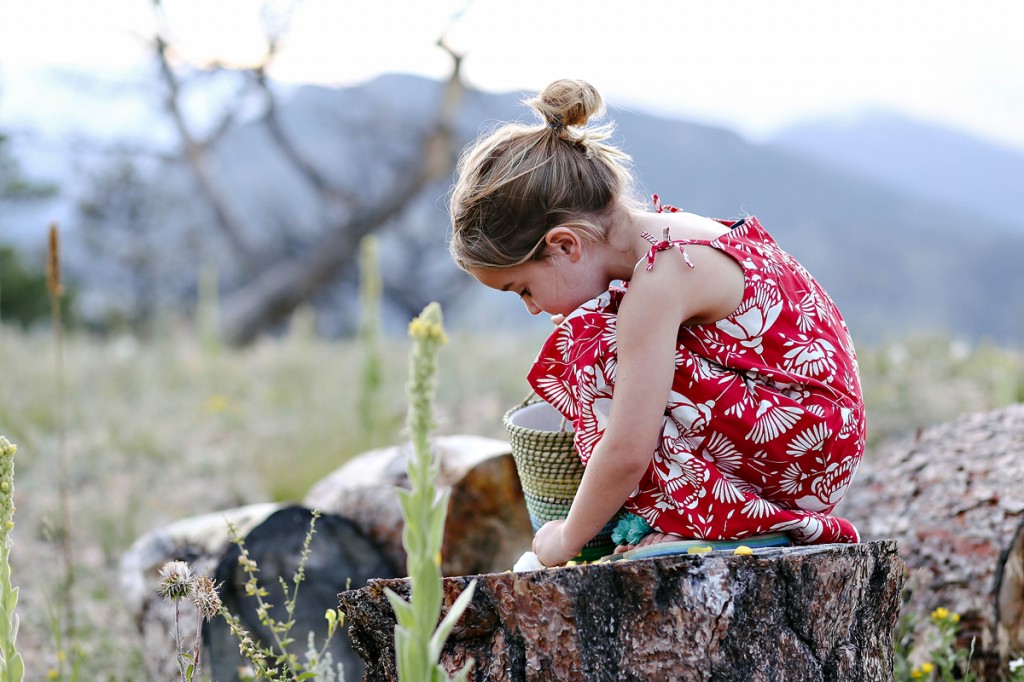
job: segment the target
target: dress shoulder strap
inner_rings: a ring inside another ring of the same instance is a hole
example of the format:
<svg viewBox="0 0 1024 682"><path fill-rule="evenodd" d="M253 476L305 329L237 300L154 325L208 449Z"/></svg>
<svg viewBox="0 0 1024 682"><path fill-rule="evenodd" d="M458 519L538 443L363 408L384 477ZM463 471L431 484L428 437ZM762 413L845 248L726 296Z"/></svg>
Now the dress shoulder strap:
<svg viewBox="0 0 1024 682"><path fill-rule="evenodd" d="M646 231L642 232L641 236L653 245L646 255L646 264L645 269L649 272L654 266L657 252L678 248L689 268L695 268L685 249L685 245L696 244L708 245L709 241L696 239L682 240L671 240L669 227L665 227L662 240L657 240L652 234ZM661 203L659 195L652 194L653 206L656 213L668 212L672 213L679 212L683 209L670 205ZM637 265L645 259L641 258Z"/></svg>
<svg viewBox="0 0 1024 682"><path fill-rule="evenodd" d="M648 272L653 269L657 252L678 248L686 263L689 268L695 268L689 256L685 250L685 246L691 244L707 244L706 240L671 240L669 228L665 227L662 240L658 240L651 234L645 231L641 233L642 237L653 245L646 255L646 264L645 268Z"/></svg>

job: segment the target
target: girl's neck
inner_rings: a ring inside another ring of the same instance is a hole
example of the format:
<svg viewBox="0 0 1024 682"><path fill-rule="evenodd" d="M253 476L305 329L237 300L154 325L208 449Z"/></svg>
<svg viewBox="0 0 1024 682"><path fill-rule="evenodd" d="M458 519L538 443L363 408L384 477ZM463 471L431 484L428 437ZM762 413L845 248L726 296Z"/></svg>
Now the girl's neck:
<svg viewBox="0 0 1024 682"><path fill-rule="evenodd" d="M620 204L609 213L607 225L607 254L610 272L614 279L630 279L637 262L644 257L651 247L650 243L642 234L646 232L660 240L668 227L671 239L693 239L712 240L727 232L728 228L714 220L696 214L684 212L662 213L634 209Z"/></svg>
<svg viewBox="0 0 1024 682"><path fill-rule="evenodd" d="M609 252L612 273L615 279L629 279L638 260L642 258L650 248L650 243L642 235L647 232L660 238L670 221L666 220L667 214L659 214L620 206L609 215L607 245Z"/></svg>

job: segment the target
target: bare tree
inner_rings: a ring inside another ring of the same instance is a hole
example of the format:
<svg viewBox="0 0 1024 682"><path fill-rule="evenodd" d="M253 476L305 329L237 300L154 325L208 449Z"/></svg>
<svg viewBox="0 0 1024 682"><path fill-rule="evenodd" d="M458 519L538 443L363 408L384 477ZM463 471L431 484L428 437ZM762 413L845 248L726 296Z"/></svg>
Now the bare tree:
<svg viewBox="0 0 1024 682"><path fill-rule="evenodd" d="M283 320L300 304L310 299L356 262L359 240L402 215L428 184L450 174L455 163L454 122L465 91L461 76L461 56L448 48L442 37L437 44L449 54L453 65L437 110L420 133L412 156L377 160L392 166L379 174L387 189L371 193L356 190L319 166L301 150L282 119L277 95L266 76L278 52L295 2L288 3L281 11L264 13L265 51L258 63L241 70L247 85L204 135L187 118L184 96L185 84L162 9L161 0L152 0L159 26L152 42L166 94L164 105L181 141L183 157L190 169L200 199L209 206L212 227L228 246L239 267L238 280L222 301L222 331L227 343L244 345ZM313 194L324 223L314 236L290 224L287 215L277 215L276 243L255 245L214 168L213 153L217 143L238 126L243 103L255 96L262 105L258 120L277 152ZM230 68L216 63L208 69L226 71ZM300 244L298 248L284 249L282 243Z"/></svg>

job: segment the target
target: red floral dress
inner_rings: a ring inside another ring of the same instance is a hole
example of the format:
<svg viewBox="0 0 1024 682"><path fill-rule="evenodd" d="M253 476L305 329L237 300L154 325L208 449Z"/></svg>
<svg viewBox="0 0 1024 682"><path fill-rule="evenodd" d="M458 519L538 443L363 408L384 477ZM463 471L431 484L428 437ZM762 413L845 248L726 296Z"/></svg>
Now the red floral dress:
<svg viewBox="0 0 1024 682"><path fill-rule="evenodd" d="M824 290L792 256L782 250L754 217L746 217L716 240L657 241L648 255L648 269L662 250L665 258L691 244L705 244L733 257L744 270L745 288L742 302L730 316L715 323L679 327L675 375L657 450L640 483L624 505L627 510L643 518L653 529L689 538L726 540L782 531L799 543L858 542L858 532L849 521L829 515L850 484L864 452L865 417L854 346L841 315ZM573 423L578 454L585 465L603 434L614 392L616 368L616 313L627 289L614 287L574 311L548 338L527 378L537 393Z"/></svg>

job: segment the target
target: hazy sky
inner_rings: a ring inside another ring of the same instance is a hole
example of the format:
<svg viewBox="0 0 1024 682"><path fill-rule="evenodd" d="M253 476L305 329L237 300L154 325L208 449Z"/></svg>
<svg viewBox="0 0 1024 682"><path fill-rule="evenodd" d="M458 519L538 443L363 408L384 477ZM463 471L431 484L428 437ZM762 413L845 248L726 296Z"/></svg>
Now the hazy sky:
<svg viewBox="0 0 1024 682"><path fill-rule="evenodd" d="M275 77L345 86L382 72L401 71L442 77L450 62L434 42L446 29L451 46L463 54L466 80L480 89L536 91L557 77L583 77L597 86L611 104L726 125L756 138L796 120L847 114L868 107L893 109L918 118L950 125L1024 149L1024 52L1019 35L1024 11L1021 1L867 0L840 3L817 0L701 0L556 2L552 0L406 0L306 0L298 4ZM48 80L41 68L58 67L64 83L69 70L97 74L145 63L142 39L154 24L149 0L35 0L0 2L0 122L62 115L62 99L44 103L33 88ZM168 21L187 60L200 61L212 55L242 64L258 53L259 2L255 0L164 0ZM295 4L293 0L279 0L274 6Z"/></svg>

